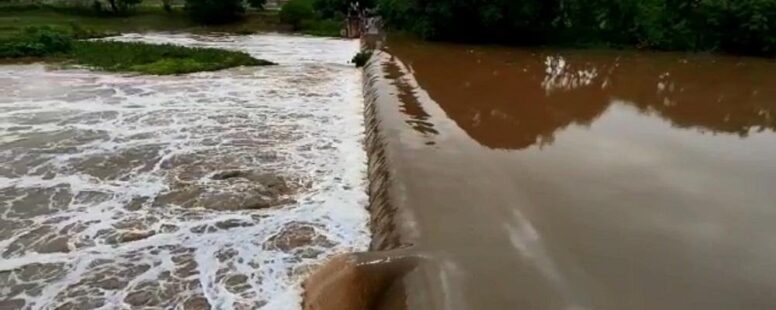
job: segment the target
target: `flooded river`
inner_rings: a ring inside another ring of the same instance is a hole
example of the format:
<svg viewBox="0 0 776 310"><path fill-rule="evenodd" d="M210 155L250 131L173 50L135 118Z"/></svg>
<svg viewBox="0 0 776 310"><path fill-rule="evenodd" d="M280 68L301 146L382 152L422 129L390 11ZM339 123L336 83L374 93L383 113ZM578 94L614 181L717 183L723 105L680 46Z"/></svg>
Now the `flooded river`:
<svg viewBox="0 0 776 310"><path fill-rule="evenodd" d="M49 70L42 65L0 65L0 309L106 309L151 307L157 309L297 309L301 302L299 283L311 269L336 253L366 250L370 241L366 209L366 155L363 149L363 101L361 72L347 63L360 47L357 41L271 35L228 37L153 34L124 36L116 39L238 49L280 65L166 77L100 73L83 70Z"/></svg>
<svg viewBox="0 0 776 310"><path fill-rule="evenodd" d="M534 309L775 309L776 303L776 167L776 63L770 60L718 56L608 51L533 50L391 41L366 69L367 119L363 117L362 73L347 64L360 42L274 35L232 37L150 34L125 36L114 39L237 49L280 65L169 77L98 73L85 70L50 70L41 65L0 65L0 309L162 308L167 309L298 309L302 301L300 282L317 266L338 253L374 251L358 257L367 273L350 278L321 276L311 282L309 310L333 300L331 309ZM340 275L357 269L336 260L331 274ZM351 300L362 307L346 307Z"/></svg>
<svg viewBox="0 0 776 310"><path fill-rule="evenodd" d="M392 178L392 199L397 211L394 225L407 249L388 252L386 256L417 256L428 262L398 279L379 303L387 309L771 309L776 308L776 185L776 63L769 60L717 56L611 51L534 50L448 45L397 41L388 43L387 53L380 53L369 69Z"/></svg>

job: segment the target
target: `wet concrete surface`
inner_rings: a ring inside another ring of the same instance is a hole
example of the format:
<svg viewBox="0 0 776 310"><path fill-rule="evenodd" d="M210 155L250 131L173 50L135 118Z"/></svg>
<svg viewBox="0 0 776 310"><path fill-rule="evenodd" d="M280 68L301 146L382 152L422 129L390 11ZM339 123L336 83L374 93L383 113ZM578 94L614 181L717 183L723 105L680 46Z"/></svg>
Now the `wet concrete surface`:
<svg viewBox="0 0 776 310"><path fill-rule="evenodd" d="M391 41L367 68L367 95L372 97L381 133L380 143L384 148L389 199L395 220L382 228L390 234L399 234L399 243L372 244L378 259L351 256L352 274L366 275L374 265L395 266L385 259L411 257L423 262L407 273L400 273L389 289L371 295L372 308L393 309L771 309L776 307L776 236L776 102L776 64L772 60L670 53L533 50Z"/></svg>

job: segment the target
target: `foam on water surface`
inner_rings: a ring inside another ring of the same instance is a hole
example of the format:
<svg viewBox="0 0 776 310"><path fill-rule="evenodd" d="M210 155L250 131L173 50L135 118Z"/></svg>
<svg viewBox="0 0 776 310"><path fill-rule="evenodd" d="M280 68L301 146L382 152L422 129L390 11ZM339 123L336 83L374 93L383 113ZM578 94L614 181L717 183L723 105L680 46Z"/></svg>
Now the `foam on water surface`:
<svg viewBox="0 0 776 310"><path fill-rule="evenodd" d="M0 308L61 309L151 307L185 309L295 309L300 307L300 281L317 265L337 253L366 250L369 240L366 186L366 157L363 147L363 101L360 72L346 63L359 47L358 41L275 35L229 37L159 34L121 36L115 39L236 49L280 64L272 67L238 68L223 71L166 77L110 74L78 70L48 70L40 65L0 66Z"/></svg>

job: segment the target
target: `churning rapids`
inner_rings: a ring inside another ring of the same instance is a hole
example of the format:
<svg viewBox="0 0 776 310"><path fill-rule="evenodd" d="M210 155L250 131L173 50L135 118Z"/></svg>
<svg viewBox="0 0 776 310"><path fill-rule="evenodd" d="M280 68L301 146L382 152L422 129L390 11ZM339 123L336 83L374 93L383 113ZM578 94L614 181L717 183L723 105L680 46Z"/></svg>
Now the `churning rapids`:
<svg viewBox="0 0 776 310"><path fill-rule="evenodd" d="M363 149L363 104L361 72L346 63L360 49L357 41L274 35L238 36L148 35L127 35L115 39L237 49L280 64L276 66L232 69L216 72L167 77L99 73L86 70L49 70L42 65L0 65L0 309L47 309L152 307L170 309L296 309L301 302L300 283L312 268L335 254L367 250L369 240L366 186L366 155Z"/></svg>

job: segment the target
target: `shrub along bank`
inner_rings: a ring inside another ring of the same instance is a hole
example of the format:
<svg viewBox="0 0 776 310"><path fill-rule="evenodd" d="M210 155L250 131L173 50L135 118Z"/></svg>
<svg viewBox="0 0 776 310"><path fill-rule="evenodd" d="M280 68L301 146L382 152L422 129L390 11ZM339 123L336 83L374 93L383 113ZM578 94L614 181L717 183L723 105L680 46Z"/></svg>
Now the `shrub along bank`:
<svg viewBox="0 0 776 310"><path fill-rule="evenodd" d="M292 26L293 30L311 35L336 37L340 35L340 31L344 24L344 14L328 14L328 11L318 6L319 0L289 0L281 9L279 15L281 22Z"/></svg>
<svg viewBox="0 0 776 310"><path fill-rule="evenodd" d="M30 28L16 35L0 39L0 59L10 59L28 57L40 58L71 63L108 71L134 72L159 75L181 74L204 71L214 71L239 66L250 66L269 65L273 63L267 61L256 59L245 53L225 50L206 48L193 48L170 45L165 45L104 41L76 41L71 34L52 28L43 27L41 28Z"/></svg>

